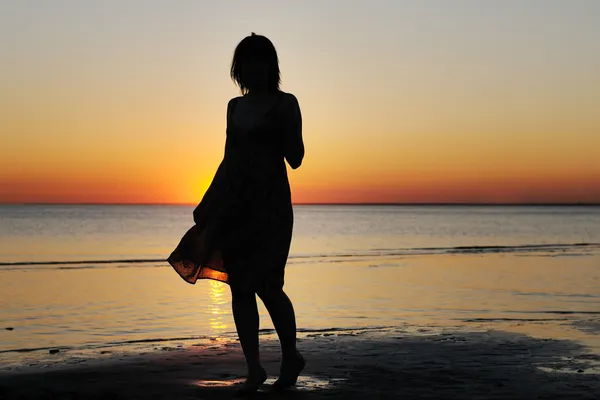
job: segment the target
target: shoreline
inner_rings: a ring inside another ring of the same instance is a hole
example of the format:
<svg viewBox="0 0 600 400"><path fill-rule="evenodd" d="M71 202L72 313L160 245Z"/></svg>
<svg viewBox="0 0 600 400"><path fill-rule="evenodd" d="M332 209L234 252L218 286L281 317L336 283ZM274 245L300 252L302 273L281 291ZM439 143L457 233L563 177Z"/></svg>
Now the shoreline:
<svg viewBox="0 0 600 400"><path fill-rule="evenodd" d="M307 360L307 366L295 390L281 394L269 393L269 384L275 380L279 366L279 344L270 331L261 336L261 358L270 378L258 398L320 398L339 399L386 398L429 399L592 399L600 397L600 355L583 345L570 340L542 339L519 333L488 329L395 327L352 330L327 330L299 335L298 347ZM130 353L110 352L101 357L79 357L47 367L40 366L0 372L0 399L45 399L49 398L88 399L189 399L193 398L220 399L232 397L245 371L244 359L238 342L232 338L214 338L198 343L145 344L146 351Z"/></svg>

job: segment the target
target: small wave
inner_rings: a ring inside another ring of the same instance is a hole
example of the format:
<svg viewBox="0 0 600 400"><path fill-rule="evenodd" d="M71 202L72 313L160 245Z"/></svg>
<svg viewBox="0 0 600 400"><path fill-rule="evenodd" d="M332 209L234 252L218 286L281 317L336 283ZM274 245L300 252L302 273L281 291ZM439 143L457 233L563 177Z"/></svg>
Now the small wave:
<svg viewBox="0 0 600 400"><path fill-rule="evenodd" d="M210 339L210 336L191 336L187 337L159 338L151 338L130 340L110 342L89 344L78 346L58 346L48 347L26 348L11 349L5 350L0 350L0 354L5 353L22 353L42 351L47 351L56 349L62 351L88 349L96 349L110 347L117 347L138 344L167 342L180 341L201 340Z"/></svg>
<svg viewBox="0 0 600 400"><path fill-rule="evenodd" d="M57 349L63 351L71 349L71 347L65 346L58 346L54 347L50 347L28 348L12 349L6 350L0 350L0 354L5 353L15 353L13 352L20 353L32 352L41 351L47 351L53 349Z"/></svg>
<svg viewBox="0 0 600 400"><path fill-rule="evenodd" d="M528 317L488 317L460 319L458 320L465 322L539 322L562 321L572 320L572 316L587 315L595 316L596 315L600 315L600 311L595 311L573 310L568 311L558 310L552 310L548 311L504 311L507 313L512 314L510 313L525 315L540 315L540 318Z"/></svg>
<svg viewBox="0 0 600 400"><path fill-rule="evenodd" d="M8 262L0 262L0 266L33 266L40 265L38 266L47 265L67 265L90 264L104 264L127 263L143 263L162 262L166 262L166 259L111 259L95 260L64 260L42 261L30 261Z"/></svg>
<svg viewBox="0 0 600 400"><path fill-rule="evenodd" d="M530 311L527 313L538 314L548 314L567 315L600 315L600 311L565 311L557 310L555 311Z"/></svg>
<svg viewBox="0 0 600 400"><path fill-rule="evenodd" d="M209 339L209 336L191 336L187 337L162 338L153 338L130 340L114 342L108 342L102 346L112 346L133 344L142 343L152 343L156 342L158 343L162 342L179 341L196 340Z"/></svg>
<svg viewBox="0 0 600 400"><path fill-rule="evenodd" d="M518 296L526 296L557 297L580 298L598 298L599 296L591 294L566 293L560 293L538 292L522 292L516 291L518 292L512 292L513 295Z"/></svg>
<svg viewBox="0 0 600 400"><path fill-rule="evenodd" d="M24 348L0 350L0 354L7 353L23 353L43 351L56 350L65 351L99 349L132 345L139 344L144 344L187 341L198 340L210 340L216 338L212 336L188 336L184 337L170 337L150 338L87 344L79 346L61 346L28 348ZM393 326L372 326L370 327L355 327L337 328L333 327L320 329L300 328L297 331L302 334L319 333L367 332L377 331L394 328ZM233 338L237 336L237 333L232 331L220 334L219 338ZM260 334L275 334L276 330L267 328L258 330Z"/></svg>
<svg viewBox="0 0 600 400"><path fill-rule="evenodd" d="M457 246L450 249L449 252L505 252L543 250L561 250L573 248L596 246L600 246L600 243L576 243L568 244L562 243L560 244L538 244L516 245L511 245L509 246L505 245L483 246Z"/></svg>
<svg viewBox="0 0 600 400"><path fill-rule="evenodd" d="M478 246L423 247L388 249L378 249L341 253L299 254L293 254L288 258L291 260L316 259L324 259L330 262L341 262L340 259L368 257L410 256L423 255L481 254L496 253L568 253L576 249L580 251L584 249L600 249L600 243L559 243L557 244L498 245ZM163 265L167 263L166 259L158 258L150 258L144 259L136 258L134 259L105 259L71 260L29 261L0 262L0 267L20 267L43 266L58 266L62 269L84 269L94 265L119 264L121 268L127 268L137 264L154 264Z"/></svg>
<svg viewBox="0 0 600 400"><path fill-rule="evenodd" d="M560 321L563 319L557 318L500 318L495 318L481 318L461 319L462 322L472 323L473 322L543 322L556 321Z"/></svg>

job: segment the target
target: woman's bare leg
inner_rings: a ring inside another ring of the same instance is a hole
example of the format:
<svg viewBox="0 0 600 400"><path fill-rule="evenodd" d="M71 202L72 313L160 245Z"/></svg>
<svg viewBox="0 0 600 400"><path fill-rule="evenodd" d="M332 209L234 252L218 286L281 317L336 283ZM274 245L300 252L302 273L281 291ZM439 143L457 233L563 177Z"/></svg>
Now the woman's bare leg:
<svg viewBox="0 0 600 400"><path fill-rule="evenodd" d="M280 290L266 291L259 292L258 294L268 311L270 315L280 340L282 351L282 355L284 359L296 357L296 322L294 308L289 298L281 288Z"/></svg>
<svg viewBox="0 0 600 400"><path fill-rule="evenodd" d="M259 326L259 317L255 293L249 291L232 288L232 303L233 315L240 342L246 359L248 370L248 377L246 383L246 388L256 390L258 387L266 378L265 372L260 363L259 352L259 340L258 336Z"/></svg>
<svg viewBox="0 0 600 400"><path fill-rule="evenodd" d="M279 379L274 385L284 388L294 385L305 364L304 360L301 355L297 352L296 345L296 322L294 308L289 298L282 289L265 291L257 293L265 305L270 315L280 340L282 351L282 365Z"/></svg>

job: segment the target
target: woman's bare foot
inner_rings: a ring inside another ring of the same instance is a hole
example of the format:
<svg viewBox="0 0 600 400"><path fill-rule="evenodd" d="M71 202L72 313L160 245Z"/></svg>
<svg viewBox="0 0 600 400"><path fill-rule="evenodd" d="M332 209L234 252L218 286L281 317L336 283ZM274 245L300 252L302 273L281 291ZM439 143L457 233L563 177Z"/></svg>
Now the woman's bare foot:
<svg viewBox="0 0 600 400"><path fill-rule="evenodd" d="M297 350L295 357L290 359L284 359L281 366L280 375L276 382L272 385L277 389L285 389L294 386L296 383L301 371L304 369L306 363L304 359L300 353Z"/></svg>
<svg viewBox="0 0 600 400"><path fill-rule="evenodd" d="M254 371L249 372L248 376L246 380L243 384L241 388L236 391L236 397L241 397L245 396L250 395L256 392L262 384L266 381L267 377L266 371L262 367Z"/></svg>

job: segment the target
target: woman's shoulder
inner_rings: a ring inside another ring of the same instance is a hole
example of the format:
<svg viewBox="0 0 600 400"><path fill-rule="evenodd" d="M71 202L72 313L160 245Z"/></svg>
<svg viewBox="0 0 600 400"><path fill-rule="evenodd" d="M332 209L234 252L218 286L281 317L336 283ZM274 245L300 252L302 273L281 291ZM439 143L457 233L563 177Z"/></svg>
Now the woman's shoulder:
<svg viewBox="0 0 600 400"><path fill-rule="evenodd" d="M294 105L298 104L298 100L296 96L294 94L286 92L281 91L280 93L281 93L282 102L286 105Z"/></svg>
<svg viewBox="0 0 600 400"><path fill-rule="evenodd" d="M229 108L233 105L240 99L243 97L241 96L237 96L235 97L230 99L227 106Z"/></svg>
<svg viewBox="0 0 600 400"><path fill-rule="evenodd" d="M281 91L281 99L280 106L282 111L286 114L290 114L292 115L296 114L299 109L299 102L297 98L294 94Z"/></svg>

